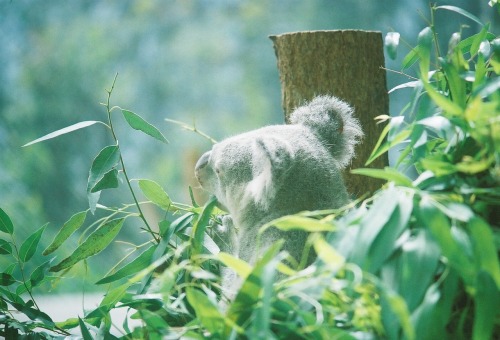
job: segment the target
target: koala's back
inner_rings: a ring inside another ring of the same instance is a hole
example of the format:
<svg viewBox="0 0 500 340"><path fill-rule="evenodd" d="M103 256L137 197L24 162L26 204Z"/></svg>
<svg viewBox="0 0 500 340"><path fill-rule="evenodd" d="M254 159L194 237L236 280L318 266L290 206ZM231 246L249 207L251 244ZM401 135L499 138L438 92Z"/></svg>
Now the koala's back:
<svg viewBox="0 0 500 340"><path fill-rule="evenodd" d="M261 140L267 152L261 156L271 159L273 193L268 197L265 205L250 203L244 211L238 212L241 227L240 234L239 255L242 259L252 262L255 255L254 250L259 226L281 216L292 214L307 210L314 210L338 208L348 203L348 195L344 186L340 167L334 157L312 131L306 127L299 125L279 126L266 127L243 134L239 139L243 138L249 141ZM261 237L264 243L268 245L281 238L287 238L284 247L296 260L300 260L300 256L307 236L306 232L294 231L285 233L271 227Z"/></svg>
<svg viewBox="0 0 500 340"><path fill-rule="evenodd" d="M276 195L273 202L276 209L282 216L284 212L290 214L305 210L314 210L340 207L348 202L348 196L343 181L340 166L325 144L308 128L300 125L281 125L264 127L255 131L256 135L262 138L268 138L283 146L284 152L275 155L277 161L285 164L274 164L275 167L283 166L281 174L282 178L276 183L280 186L276 191Z"/></svg>

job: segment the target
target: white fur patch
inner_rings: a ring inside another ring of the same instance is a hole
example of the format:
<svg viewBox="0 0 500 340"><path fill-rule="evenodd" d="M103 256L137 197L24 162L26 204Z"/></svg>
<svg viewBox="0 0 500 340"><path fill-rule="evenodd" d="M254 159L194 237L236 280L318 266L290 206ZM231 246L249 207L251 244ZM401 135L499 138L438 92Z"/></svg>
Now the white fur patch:
<svg viewBox="0 0 500 340"><path fill-rule="evenodd" d="M267 208L274 194L272 167L271 161L266 153L257 145L253 145L254 156L253 161L253 178L247 185L245 191L245 196L251 197L256 204L262 206L263 208Z"/></svg>

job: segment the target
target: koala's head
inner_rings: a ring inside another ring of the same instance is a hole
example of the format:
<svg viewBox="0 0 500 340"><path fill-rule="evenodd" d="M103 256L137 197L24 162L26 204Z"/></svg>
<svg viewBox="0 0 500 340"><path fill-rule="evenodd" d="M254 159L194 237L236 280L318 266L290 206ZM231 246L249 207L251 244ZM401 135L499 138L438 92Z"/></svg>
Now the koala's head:
<svg viewBox="0 0 500 340"><path fill-rule="evenodd" d="M258 206L266 207L272 198L276 186L273 180L276 171L274 167L279 163L277 159L282 157L281 152L277 148L273 137L264 137L258 133L246 133L225 140L214 145L212 149L201 156L195 167L195 174L202 188L216 196L223 209L233 213L245 207L251 202Z"/></svg>

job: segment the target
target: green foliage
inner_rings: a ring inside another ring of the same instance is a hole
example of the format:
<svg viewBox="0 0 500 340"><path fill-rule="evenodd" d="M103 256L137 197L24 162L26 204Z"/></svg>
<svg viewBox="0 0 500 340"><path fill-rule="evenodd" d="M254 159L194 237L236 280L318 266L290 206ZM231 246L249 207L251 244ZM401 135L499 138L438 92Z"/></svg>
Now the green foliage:
<svg viewBox="0 0 500 340"><path fill-rule="evenodd" d="M6 212L0 208L0 255L12 258L12 265L3 270L0 279L0 335L8 338L35 333L44 339L77 331L86 340L97 336L111 338L112 310L126 308L129 319L142 321L133 327L126 320L121 337L127 339L158 338L233 339L238 338L357 339L361 338L414 339L488 339L500 336L500 281L498 208L500 204L500 41L483 23L478 34L463 38L459 32L452 35L446 55L441 54L433 21L420 32L417 44L403 60L403 72L416 71L412 81L398 86L392 90L413 89L413 98L399 117L379 117L388 123L367 163L394 147L403 148L396 167L383 169L356 169L355 174L385 179L388 183L370 197L335 211L308 212L282 217L262 227L309 232L302 262L292 264L280 241L261 251L262 256L252 265L219 250L215 242L221 213L212 197L203 207L175 203L159 184L151 180L140 179L136 182L147 202L140 202L129 177L113 126L112 113L119 109L129 125L163 143L167 140L160 131L133 112L110 106L111 88L105 105L107 121L81 122L34 140L30 145L99 123L105 126L115 142L100 151L92 163L87 183L90 217L86 210L71 216L42 253L43 263L30 272L25 267L39 253L38 246L47 225L36 230L21 243L16 242L16 227ZM106 288L107 293L99 305L82 316L56 323L36 305L33 293L41 285L64 275L106 249L127 226L147 232L149 241L132 247L128 255L94 284ZM100 192L121 185L129 190L133 203L115 209L99 204ZM221 290L221 267L235 272L242 282L234 299L229 299ZM75 231L84 227L86 236L69 256L61 248ZM142 209L146 203L156 206L162 217L156 228L151 226ZM451 6L432 7L432 19L436 11L451 11L477 23L479 19L461 9ZM391 56L397 53L399 35L392 32L385 42ZM405 166L414 166L418 174L413 180L399 169ZM310 266L307 261L312 248L317 257ZM53 266L53 254L64 259ZM30 321L19 321L21 313Z"/></svg>

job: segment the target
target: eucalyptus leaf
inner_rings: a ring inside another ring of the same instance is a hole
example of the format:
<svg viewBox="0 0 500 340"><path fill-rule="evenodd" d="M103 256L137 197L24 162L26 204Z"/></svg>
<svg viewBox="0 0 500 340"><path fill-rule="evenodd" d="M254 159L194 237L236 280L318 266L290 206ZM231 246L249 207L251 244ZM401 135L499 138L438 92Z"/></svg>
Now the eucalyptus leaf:
<svg viewBox="0 0 500 340"><path fill-rule="evenodd" d="M17 282L15 278L10 274L3 272L1 273L0 274L0 286L9 286Z"/></svg>
<svg viewBox="0 0 500 340"><path fill-rule="evenodd" d="M329 223L326 223L312 218L301 216L293 215L285 216L274 220L262 226L259 232L261 234L267 229L273 226L283 231L300 230L308 232L314 232L333 231L335 230L335 226Z"/></svg>
<svg viewBox="0 0 500 340"><path fill-rule="evenodd" d="M19 253L19 260L23 262L27 262L28 261L32 258L35 253L42 235L44 231L48 224L49 223L47 223L32 234L23 242L20 248Z"/></svg>
<svg viewBox="0 0 500 340"><path fill-rule="evenodd" d="M0 208L0 231L10 234L13 234L14 228L13 224L10 218L3 209Z"/></svg>
<svg viewBox="0 0 500 340"><path fill-rule="evenodd" d="M444 6L438 6L434 8L437 9L444 9L446 10L455 12L462 15L463 16L468 18L473 21L474 21L481 26L485 26L484 25L479 18L465 10L459 7L447 5L442 5Z"/></svg>
<svg viewBox="0 0 500 340"><path fill-rule="evenodd" d="M96 157L93 162L90 170L88 179L87 190L89 201L90 208L92 213L94 212L96 207L97 201L99 197L98 193L92 191L98 182L101 181L106 174L115 167L120 160L120 151L118 145L111 145L102 149Z"/></svg>
<svg viewBox="0 0 500 340"><path fill-rule="evenodd" d="M106 248L116 236L123 225L124 221L123 217L109 221L90 234L84 242L78 246L76 250L69 256L56 265L50 268L50 272L57 272L71 267L80 261L83 260L100 252Z"/></svg>
<svg viewBox="0 0 500 340"><path fill-rule="evenodd" d="M115 167L104 174L98 181L91 190L91 194L105 189L116 188L119 186L118 175L118 171Z"/></svg>
<svg viewBox="0 0 500 340"><path fill-rule="evenodd" d="M141 131L160 141L164 143L168 143L168 141L158 129L146 121L140 116L130 111L126 110L121 110L124 117L127 122L133 129Z"/></svg>
<svg viewBox="0 0 500 340"><path fill-rule="evenodd" d="M12 249L11 244L7 241L3 239L0 239L0 255L3 255L12 254Z"/></svg>
<svg viewBox="0 0 500 340"><path fill-rule="evenodd" d="M193 226L192 240L193 250L193 254L199 254L201 251L203 243L205 230L208 225L212 212L216 205L217 201L215 197L211 197L211 198L205 205L201 214L196 221Z"/></svg>
<svg viewBox="0 0 500 340"><path fill-rule="evenodd" d="M88 329L85 325L84 321L80 318L78 316L80 331L83 338L83 340L92 340L94 339L90 333Z"/></svg>
<svg viewBox="0 0 500 340"><path fill-rule="evenodd" d="M210 334L211 338L212 337L220 336L220 334L223 329L224 323L224 319L215 305L213 305L206 295L197 289L188 287L186 290L187 299L195 311L197 317L201 323L207 330Z"/></svg>
<svg viewBox="0 0 500 340"><path fill-rule="evenodd" d="M413 186L412 182L409 178L399 171L393 168L389 167L385 167L384 169L364 168L355 169L351 170L351 173L359 175L362 175L370 177L382 179L393 182L398 185L409 187Z"/></svg>
<svg viewBox="0 0 500 340"><path fill-rule="evenodd" d="M47 255L53 252L59 248L72 234L82 226L85 220L87 215L87 211L82 211L71 216L69 220L65 223L56 235L50 245L44 250L43 255Z"/></svg>
<svg viewBox="0 0 500 340"><path fill-rule="evenodd" d="M44 136L23 145L23 147L25 147L47 140L52 139L61 135L69 133L98 123L105 124L100 121L83 121L61 129L48 134Z"/></svg>
<svg viewBox="0 0 500 340"><path fill-rule="evenodd" d="M486 272L481 271L478 275L477 280L477 292L475 298L475 313L473 329L473 339L492 339L493 332L499 313L498 307L500 304L500 289L491 276Z"/></svg>
<svg viewBox="0 0 500 340"><path fill-rule="evenodd" d="M152 202L167 212L171 208L172 202L167 194L159 184L151 180L141 179L137 181L141 190L146 197Z"/></svg>
<svg viewBox="0 0 500 340"><path fill-rule="evenodd" d="M114 273L107 276L96 282L97 285L104 284L116 281L123 278L137 273L144 268L146 268L152 261L153 254L156 249L156 245L152 245L133 260L119 269Z"/></svg>

